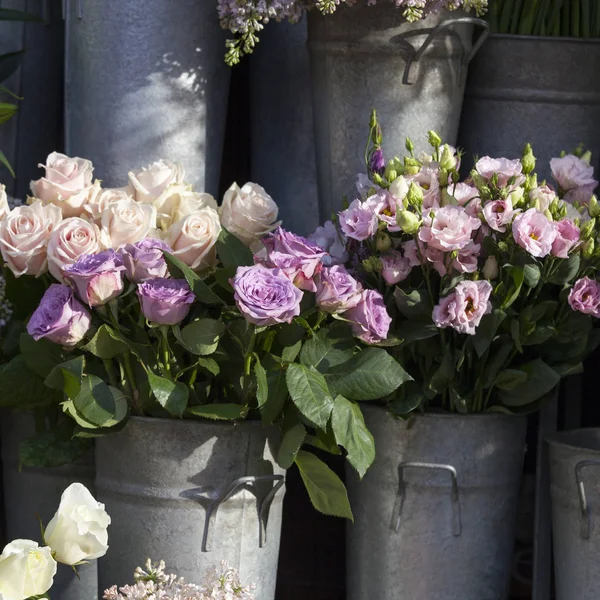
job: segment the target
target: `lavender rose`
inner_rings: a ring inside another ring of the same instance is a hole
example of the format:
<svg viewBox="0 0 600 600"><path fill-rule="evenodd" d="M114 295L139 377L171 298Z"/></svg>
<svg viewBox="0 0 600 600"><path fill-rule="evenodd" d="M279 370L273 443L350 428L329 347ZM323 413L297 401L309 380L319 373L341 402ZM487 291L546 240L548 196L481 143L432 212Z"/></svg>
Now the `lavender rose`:
<svg viewBox="0 0 600 600"><path fill-rule="evenodd" d="M406 279L412 270L412 265L408 258L402 256L400 252L395 250L391 250L381 256L382 269L381 273L383 278L387 285L394 285L397 283Z"/></svg>
<svg viewBox="0 0 600 600"><path fill-rule="evenodd" d="M76 300L70 287L59 284L51 284L45 293L39 305L28 322L27 331L36 341L42 338L47 338L53 342L66 347L73 347L83 338L90 326L90 315L81 303Z"/></svg>
<svg viewBox="0 0 600 600"><path fill-rule="evenodd" d="M569 219L565 218L555 224L556 232L556 236L552 244L551 253L554 256L561 258L568 258L569 252L576 246L579 241L580 235L580 229Z"/></svg>
<svg viewBox="0 0 600 600"><path fill-rule="evenodd" d="M563 190L568 191L578 188L590 186L593 188L599 184L593 177L594 169L589 163L574 155L569 154L563 157L551 159L550 165L553 176Z"/></svg>
<svg viewBox="0 0 600 600"><path fill-rule="evenodd" d="M120 249L119 253L126 271L126 275L129 280L136 283L141 283L150 279L159 278L167 278L169 274L166 262L162 251L173 252L169 245L159 239L151 238L147 238L134 244L128 244Z"/></svg>
<svg viewBox="0 0 600 600"><path fill-rule="evenodd" d="M576 311L591 315L600 319L600 283L587 277L584 277L576 281L568 296L568 302L571 308Z"/></svg>
<svg viewBox="0 0 600 600"><path fill-rule="evenodd" d="M123 289L123 271L125 271L121 257L113 250L107 250L94 255L83 255L76 262L63 268L63 276L73 284L80 299L92 307L103 305L119 295Z"/></svg>
<svg viewBox="0 0 600 600"><path fill-rule="evenodd" d="M180 323L188 314L195 297L188 284L185 280L181 280L161 278L154 278L139 284L137 291L142 313L148 320L161 325L174 325Z"/></svg>
<svg viewBox="0 0 600 600"><path fill-rule="evenodd" d="M333 314L345 311L355 306L361 299L362 286L355 278L351 276L343 265L337 265L324 268L320 274L317 285L316 302L320 309Z"/></svg>
<svg viewBox="0 0 600 600"><path fill-rule="evenodd" d="M280 323L290 323L294 317L300 315L300 304L303 294L280 269L270 269L259 264L249 267L238 267L235 277L231 281L235 293L234 297L238 308L247 321L259 326L268 326Z"/></svg>
<svg viewBox="0 0 600 600"><path fill-rule="evenodd" d="M513 237L517 243L533 256L538 257L543 257L551 253L552 245L556 237L556 228L554 223L548 219L545 215L534 208L530 208L525 212L518 215L514 220L512 226Z"/></svg>
<svg viewBox="0 0 600 600"><path fill-rule="evenodd" d="M392 320L388 313L382 296L378 291L372 290L364 290L361 295L360 302L354 307L344 313L343 316L351 322L352 331L354 336L367 343L374 344L386 340Z"/></svg>
<svg viewBox="0 0 600 600"><path fill-rule="evenodd" d="M437 327L444 328L451 327L460 333L474 335L483 315L491 312L492 306L489 300L492 290L492 285L485 280L477 281L463 281L458 284L453 293L441 299L439 304L433 309L432 318Z"/></svg>
<svg viewBox="0 0 600 600"><path fill-rule="evenodd" d="M379 219L378 215L385 206L385 198L375 195L362 202L358 199L355 199L346 210L339 212L339 221L342 232L348 237L360 241L366 240L374 235L378 228Z"/></svg>

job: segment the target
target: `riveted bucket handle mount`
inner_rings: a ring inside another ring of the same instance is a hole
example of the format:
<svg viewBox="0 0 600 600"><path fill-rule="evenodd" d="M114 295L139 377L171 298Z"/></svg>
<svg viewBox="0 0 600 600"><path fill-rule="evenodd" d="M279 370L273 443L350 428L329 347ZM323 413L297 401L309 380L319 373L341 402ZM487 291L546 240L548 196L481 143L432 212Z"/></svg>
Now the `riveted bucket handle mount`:
<svg viewBox="0 0 600 600"><path fill-rule="evenodd" d="M406 85L411 85L415 82L410 81L410 75L411 69L414 63L419 61L424 53L436 37L442 32L457 24L471 24L480 28L480 32L469 53L464 48L464 54L461 67L466 68L489 35L489 24L482 19L471 17L461 17L446 20L440 23L432 29L424 42L418 49L414 49L407 59L406 62L402 83ZM408 34L400 34L395 38L405 40ZM408 35L414 35L413 30Z"/></svg>
<svg viewBox="0 0 600 600"><path fill-rule="evenodd" d="M590 535L590 512L584 485L582 470L587 467L600 466L600 460L590 460L592 459L578 462L575 467L575 474L580 506L581 528L581 537L584 539L589 539Z"/></svg>
<svg viewBox="0 0 600 600"><path fill-rule="evenodd" d="M406 492L406 487L404 479L404 470L407 468L413 468L429 470L447 471L451 476L451 497L453 512L453 535L457 537L461 535L462 530L460 509L459 492L456 469L452 465L420 462L404 462L399 465L399 481L398 492L393 516L392 527L397 532L400 528L403 508Z"/></svg>
<svg viewBox="0 0 600 600"><path fill-rule="evenodd" d="M261 476L247 476L236 479L228 486L220 496L210 503L206 511L205 523L201 548L203 552L210 552L212 548L212 536L214 528L214 523L219 507L230 498L241 488L254 488L258 503L257 507L259 526L259 548L263 548L267 542L266 519L271 502L278 491L284 484L285 480L283 475L263 475ZM257 489L257 484L267 482L276 483L264 497L259 498ZM204 497L202 487L195 490L189 490L185 495L193 499L195 494L197 501Z"/></svg>

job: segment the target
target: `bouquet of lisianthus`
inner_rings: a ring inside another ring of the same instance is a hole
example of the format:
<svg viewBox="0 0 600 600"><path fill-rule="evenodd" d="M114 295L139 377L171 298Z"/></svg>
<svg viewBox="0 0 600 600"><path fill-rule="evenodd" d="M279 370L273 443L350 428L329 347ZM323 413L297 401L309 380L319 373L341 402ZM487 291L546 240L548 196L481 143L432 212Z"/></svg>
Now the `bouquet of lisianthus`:
<svg viewBox="0 0 600 600"><path fill-rule="evenodd" d="M432 155L414 156L412 143L407 139L408 156L385 161L381 149L381 129L373 112L366 160L368 173L358 176L358 197L337 217L344 261L362 283L383 295L393 322L385 345L414 378L392 400L393 411L402 415L430 406L463 413L490 410L517 414L535 410L563 376L580 371L583 360L600 341L593 319L600 317L600 285L597 280L600 257L597 220L600 210L593 192L596 186L588 155L580 151L550 161L556 187L536 180L533 150L527 146L521 159L481 157L466 180L459 178L460 153L429 132Z"/></svg>
<svg viewBox="0 0 600 600"><path fill-rule="evenodd" d="M130 186L119 190L101 190L99 182L92 182L90 161L51 155L45 178L33 183L30 204L9 211L0 223L0 246L11 288L25 292L12 302L22 310L34 300L35 309L19 339L20 353L0 371L0 384L5 390L0 405L34 409L51 419L55 426L22 443L20 453L22 465L59 465L85 453L93 437L124 428L130 414L161 418L260 419L267 426L279 424L283 435L276 459L282 468L298 465L315 506L328 514L352 517L343 484L320 459L301 448L304 443L339 454L338 444L345 448L350 462L362 476L374 458L374 445L356 401L380 399L394 392L409 376L384 349L362 348L357 338L385 337L390 320L379 293L366 291L349 276L339 282L323 272L323 264L332 260L325 248L279 227L276 204L259 185L231 186L219 208L212 197L189 190L180 167L162 161L130 177ZM333 318L339 313L353 324ZM43 296L32 299L39 286Z"/></svg>
<svg viewBox="0 0 600 600"><path fill-rule="evenodd" d="M238 64L243 54L251 54L258 40L258 34L270 20L297 22L307 10L317 9L324 14L332 14L341 3L351 6L362 2L367 4L365 0L218 0L218 12L222 27L232 32L236 37L227 41L227 52L225 60L229 65ZM436 13L442 10L455 10L474 11L479 17L486 12L488 0L380 0L394 3L405 19L410 22L417 21L432 13ZM369 5L375 5L377 0L368 0Z"/></svg>
<svg viewBox="0 0 600 600"><path fill-rule="evenodd" d="M111 521L102 504L97 502L86 487L79 483L74 483L63 492L58 510L45 529L42 526L43 546L34 541L21 539L14 540L5 547L0 555L0 600L22 600L45 597L53 584L59 563L75 568L105 555L108 548L108 538L107 529Z"/></svg>

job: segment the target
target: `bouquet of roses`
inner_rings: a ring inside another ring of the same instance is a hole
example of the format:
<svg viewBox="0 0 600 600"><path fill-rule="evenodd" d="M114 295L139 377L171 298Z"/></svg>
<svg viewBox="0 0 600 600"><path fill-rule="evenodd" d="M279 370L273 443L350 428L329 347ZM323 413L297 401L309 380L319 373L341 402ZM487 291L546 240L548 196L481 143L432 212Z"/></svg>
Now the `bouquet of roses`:
<svg viewBox="0 0 600 600"><path fill-rule="evenodd" d="M463 413L489 410L518 413L535 410L563 376L580 371L582 361L600 341L592 319L600 317L600 285L597 280L600 256L597 221L600 209L593 192L596 186L588 153L567 154L550 162L557 187L536 180L534 153L528 145L521 159L480 157L466 181L459 178L460 153L429 132L432 155L414 156L412 143L407 139L408 156L385 161L381 149L381 129L373 112L366 160L368 173L358 176L358 197L338 215L338 228L342 240L340 257L363 283L383 295L393 322L385 345L416 380L405 385L391 401L394 412L404 415L431 405Z"/></svg>
<svg viewBox="0 0 600 600"><path fill-rule="evenodd" d="M306 11L316 8L324 14L332 14L341 2L350 6L365 0L218 0L218 12L222 27L232 32L236 37L227 41L227 52L225 60L230 66L238 63L244 54L251 54L258 40L258 34L270 20L297 22ZM402 16L409 22L417 21L432 13L436 13L442 10L454 10L461 9L467 12L474 10L479 17L486 12L488 0L386 0L393 1L398 9L402 11ZM377 0L369 0L368 5L375 4Z"/></svg>
<svg viewBox="0 0 600 600"><path fill-rule="evenodd" d="M130 188L102 191L98 182L92 183L89 161L51 155L45 179L33 183L31 204L11 210L0 223L0 249L13 285L24 280L28 295L41 283L43 294L19 339L20 353L0 371L0 383L7 391L0 401L3 406L28 407L50 416L56 426L21 444L21 462L30 465L59 465L85 453L92 438L124 427L130 414L161 418L260 419L266 425L279 424L283 435L276 460L284 468L297 464L316 508L330 514L352 517L343 484L316 455L301 449L304 443L339 454L338 444L344 447L349 461L362 477L374 458L374 445L356 401L383 399L410 377L384 349L362 347L357 339L385 338L390 320L379 292L367 291L347 273L324 271L323 265L332 259L324 247L278 227L276 205L263 189L253 184L229 189L219 209L211 196L190 191L179 167L162 161L130 177Z"/></svg>

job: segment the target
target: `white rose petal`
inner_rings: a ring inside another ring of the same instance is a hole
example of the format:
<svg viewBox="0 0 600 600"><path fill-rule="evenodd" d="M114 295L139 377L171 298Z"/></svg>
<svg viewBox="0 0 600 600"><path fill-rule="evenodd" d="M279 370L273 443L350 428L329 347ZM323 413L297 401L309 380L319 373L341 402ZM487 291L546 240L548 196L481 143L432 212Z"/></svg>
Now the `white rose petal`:
<svg viewBox="0 0 600 600"><path fill-rule="evenodd" d="M128 188L109 188L100 190L98 186L98 193L92 196L89 202L84 207L85 212L83 216L97 223L99 223L103 212L105 212L111 204L120 200L134 199Z"/></svg>
<svg viewBox="0 0 600 600"><path fill-rule="evenodd" d="M7 199L6 188L4 184L0 184L0 220L4 219L10 211L10 207L8 203L8 197Z"/></svg>
<svg viewBox="0 0 600 600"><path fill-rule="evenodd" d="M45 205L38 199L33 204L16 207L0 222L0 251L7 265L16 276L27 275L39 276L47 270L47 245L51 234L61 221L61 209L54 205Z"/></svg>
<svg viewBox="0 0 600 600"><path fill-rule="evenodd" d="M282 222L276 222L278 215L278 206L262 187L253 183L247 183L241 188L234 182L224 196L220 212L222 225L247 245L251 246L262 237L277 228Z"/></svg>
<svg viewBox="0 0 600 600"><path fill-rule="evenodd" d="M136 172L131 171L128 175L130 184L134 191L134 198L139 202L150 203L157 199L170 185L183 183L185 176L185 172L182 166L165 160L159 160Z"/></svg>
<svg viewBox="0 0 600 600"><path fill-rule="evenodd" d="M45 540L55 554L58 561L67 565L75 565L83 561L96 559L105 555L108 549L108 536L107 529L111 521L102 504L97 502L85 486L79 483L74 483L63 492L60 504L57 512L46 528Z"/></svg>
<svg viewBox="0 0 600 600"><path fill-rule="evenodd" d="M186 184L176 184L170 186L154 201L154 205L157 211L157 222L159 227L166 231L170 228L172 224L195 212L199 211L207 206L216 210L218 207L216 200L209 194L205 193L198 193L191 191L191 186Z"/></svg>
<svg viewBox="0 0 600 600"><path fill-rule="evenodd" d="M105 238L102 242L116 250L126 244L132 244L145 238L156 228L156 210L152 205L139 203L130 198L112 202L103 213L101 219L101 227Z"/></svg>
<svg viewBox="0 0 600 600"><path fill-rule="evenodd" d="M51 588L57 569L57 564L52 555L49 547L40 547L35 541L19 539L12 542L5 547L0 557L0 596L7 600L24 600L30 597L44 594Z"/></svg>

